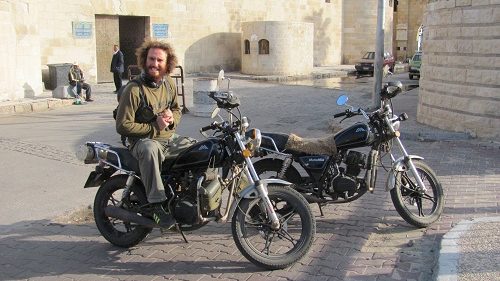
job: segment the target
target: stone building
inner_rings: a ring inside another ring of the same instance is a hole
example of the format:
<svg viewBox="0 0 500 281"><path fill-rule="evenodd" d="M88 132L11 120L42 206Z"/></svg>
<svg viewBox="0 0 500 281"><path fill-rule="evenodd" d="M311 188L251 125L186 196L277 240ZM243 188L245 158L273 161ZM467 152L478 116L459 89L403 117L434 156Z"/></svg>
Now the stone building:
<svg viewBox="0 0 500 281"><path fill-rule="evenodd" d="M424 39L418 110L417 115L418 121L440 128L457 131L468 132L474 136L490 138L500 138L500 14L500 2L496 0L460 0L452 1L440 0L432 1L427 6L424 19Z"/></svg>
<svg viewBox="0 0 500 281"><path fill-rule="evenodd" d="M417 49L417 36L419 27L423 24L424 13L428 0L397 0L397 4L394 7L394 28L393 37L394 35L393 53L396 60L400 61L404 61L409 58L411 58Z"/></svg>
<svg viewBox="0 0 500 281"><path fill-rule="evenodd" d="M241 38L242 22L267 21L313 23L312 43L307 41L314 66L334 65L355 62L364 52L375 49L375 40L377 0L238 0L148 0L94 0L88 1L68 0L63 2L54 0L0 0L0 41L3 47L0 53L0 101L39 95L50 80L48 65L79 62L90 83L112 82L112 76L109 69L113 44L119 44L124 53L126 66L135 64L134 51L144 39L150 38L172 42L181 63L187 73L214 71L222 67L229 71L241 71L243 45ZM392 50L392 1L385 1L386 50Z"/></svg>
<svg viewBox="0 0 500 281"><path fill-rule="evenodd" d="M256 21L242 23L242 63L241 72L245 74L262 75L294 75L309 74L313 69L313 23L281 21Z"/></svg>

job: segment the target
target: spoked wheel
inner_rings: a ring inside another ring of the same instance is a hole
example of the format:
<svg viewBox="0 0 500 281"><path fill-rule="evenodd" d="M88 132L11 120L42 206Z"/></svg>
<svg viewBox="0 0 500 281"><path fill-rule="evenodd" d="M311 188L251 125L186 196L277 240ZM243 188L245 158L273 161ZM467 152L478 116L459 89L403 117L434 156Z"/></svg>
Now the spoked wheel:
<svg viewBox="0 0 500 281"><path fill-rule="evenodd" d="M259 266L269 269L282 269L287 267L298 261L307 253L311 246L316 232L315 220L306 200L297 192L289 187L268 185L268 195L281 224L278 230L273 230L261 198L251 199L243 199L240 203L232 218L232 231L233 237L238 248L247 259Z"/></svg>
<svg viewBox="0 0 500 281"><path fill-rule="evenodd" d="M396 210L405 221L417 227L427 227L438 219L442 213L444 206L444 197L442 187L437 177L431 168L422 161L413 160L419 175L427 190L425 191L418 186L417 182L410 171L402 172L398 173L396 180L396 186L391 191L391 197Z"/></svg>
<svg viewBox="0 0 500 281"><path fill-rule="evenodd" d="M100 187L96 195L94 203L94 217L98 229L105 239L116 246L128 248L134 246L140 242L151 232L151 228L144 227L136 224L122 221L118 219L106 216L105 209L108 206L112 206L119 207L137 212L140 205L147 204L147 200L144 192L142 188L136 185L132 185L130 195L122 200L123 191L127 180L127 176L115 176L110 179Z"/></svg>

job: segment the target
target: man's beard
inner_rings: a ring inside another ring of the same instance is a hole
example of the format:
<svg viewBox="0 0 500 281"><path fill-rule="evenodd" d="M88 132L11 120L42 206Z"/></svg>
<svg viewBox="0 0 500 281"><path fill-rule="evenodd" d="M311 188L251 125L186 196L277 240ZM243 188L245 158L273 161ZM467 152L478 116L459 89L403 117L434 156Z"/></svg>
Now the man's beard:
<svg viewBox="0 0 500 281"><path fill-rule="evenodd" d="M147 73L149 77L156 81L157 81L161 80L166 73L165 72L162 68L150 67L148 67L148 69Z"/></svg>

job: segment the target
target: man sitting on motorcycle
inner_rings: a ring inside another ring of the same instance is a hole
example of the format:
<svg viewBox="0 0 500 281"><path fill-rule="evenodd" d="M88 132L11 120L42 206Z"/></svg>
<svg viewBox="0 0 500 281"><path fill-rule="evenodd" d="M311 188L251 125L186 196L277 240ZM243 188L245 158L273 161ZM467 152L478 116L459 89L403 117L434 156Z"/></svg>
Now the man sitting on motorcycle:
<svg viewBox="0 0 500 281"><path fill-rule="evenodd" d="M117 109L116 122L116 129L118 133L128 138L130 144L129 148L132 154L138 161L142 181L145 187L148 201L152 207L154 220L161 228L169 228L176 224L172 215L166 212L163 204L167 199L160 174L162 162L164 161L169 142L175 132L181 118L181 111L177 99L176 87L170 75L176 66L177 58L170 44L157 41L146 41L136 51L137 63L142 70L139 83L129 83L124 89Z"/></svg>

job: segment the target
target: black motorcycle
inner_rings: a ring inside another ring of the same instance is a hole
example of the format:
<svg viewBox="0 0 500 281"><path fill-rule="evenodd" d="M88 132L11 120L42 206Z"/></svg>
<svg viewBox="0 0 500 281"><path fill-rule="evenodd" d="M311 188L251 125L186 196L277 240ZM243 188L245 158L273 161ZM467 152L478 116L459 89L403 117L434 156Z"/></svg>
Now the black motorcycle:
<svg viewBox="0 0 500 281"><path fill-rule="evenodd" d="M205 140L194 143L177 154L167 156L163 164L161 173L168 201L163 206L177 221L174 231L179 231L186 242L184 231L193 231L212 221L219 222L227 222L231 218L232 235L237 247L245 257L256 265L269 269L281 269L291 265L306 255L312 244L316 232L315 219L307 201L285 181L277 179L259 179L250 159L261 143L261 135L259 129L248 129L249 123L247 118L240 115L238 98L231 92L216 91L208 95L218 103L214 116L221 118L220 122L215 121L210 125L202 128L200 132L212 130L214 134ZM94 217L98 229L105 239L115 245L122 247L130 247L139 243L155 228L159 227L152 219L152 211L146 197L137 162L128 149L97 142L87 142L78 154L85 163L98 163L85 184L84 188L100 186L94 201ZM218 114L219 109L225 110L228 115L227 121ZM227 193L226 206L222 202L223 193Z"/></svg>
<svg viewBox="0 0 500 281"><path fill-rule="evenodd" d="M398 95L403 87L400 81L385 84L380 94L381 107L371 113L359 108L349 107L343 112L334 115L334 118L342 117L347 118L362 115L366 118L366 122L359 122L331 136L315 139L304 139L292 134L262 133L262 142L258 154L264 158L254 163L255 170L261 178L278 178L294 183L294 188L303 194L309 203L318 203L322 215L321 206L331 203L346 203L357 199L368 191L374 192L378 168L382 167L389 173L385 190L390 191L393 203L397 211L405 221L417 227L426 227L436 221L440 216L444 207L443 189L434 171L424 162L422 157L408 154L399 137L401 122L408 119L406 112L398 116L394 115L391 99ZM347 105L348 97L342 94L337 101L338 106ZM398 146L402 155L398 158L391 152L394 144ZM386 167L382 161L384 155L390 155L391 164ZM302 176L297 167L301 167L308 176ZM363 153L354 149L369 148ZM365 174L360 176L363 169Z"/></svg>

